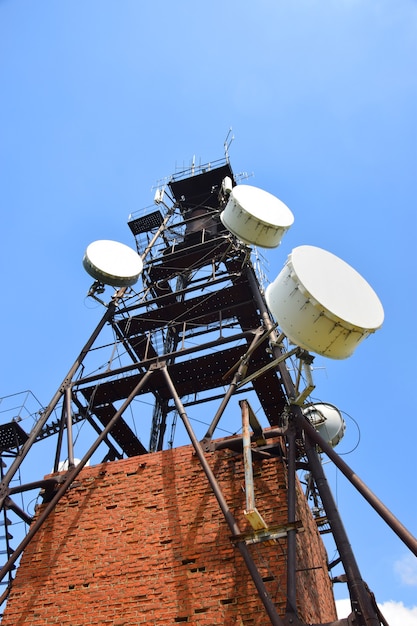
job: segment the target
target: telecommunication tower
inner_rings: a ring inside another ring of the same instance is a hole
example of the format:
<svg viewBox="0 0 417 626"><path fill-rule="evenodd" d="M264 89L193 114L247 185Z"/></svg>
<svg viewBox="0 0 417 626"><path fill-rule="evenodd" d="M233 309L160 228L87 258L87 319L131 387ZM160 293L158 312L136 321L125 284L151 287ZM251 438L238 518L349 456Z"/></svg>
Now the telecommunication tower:
<svg viewBox="0 0 417 626"><path fill-rule="evenodd" d="M7 543L5 561L0 574L6 584L2 599L13 598L14 570L20 556L74 485L88 463L112 463L125 458L144 457L173 448L179 431L190 442L251 577L264 608L265 621L279 626L304 623L297 613L297 561L296 540L299 529L296 506L297 472L302 467L308 474L307 497L314 502L314 516L319 529L333 534L339 557L329 564L329 576L336 563L342 563L353 612L335 625L376 626L386 623L362 578L322 468L321 452L332 460L414 553L417 542L333 450L343 435L345 425L340 411L330 404L309 402L314 385L311 366L315 353L333 359L349 358L359 344L383 324L382 305L372 288L351 266L327 251L310 245L294 248L277 278L264 291L253 258L254 248L275 249L294 221L292 211L267 191L236 181L227 152L224 159L184 169L163 182L156 190L153 206L129 217L128 225L135 242L133 247L111 240L97 240L87 247L82 264L94 280L88 295L105 309L101 319L31 432L27 434L15 420L0 426L0 442L3 464L0 502L7 537L7 517L13 513L28 524L28 531L15 550ZM281 529L271 528L255 505L256 481L252 471L254 458L273 460L285 465L287 480L287 521ZM206 456L225 448L240 456L245 469L245 517L251 532L240 532ZM272 544L284 536L286 559L286 609L284 615L278 611L253 560L248 545L253 542ZM55 436L56 444L52 475L17 487L10 485L36 442ZM16 504L15 494L41 489L43 504L33 519ZM229 408L239 400L239 419L233 436L217 440ZM86 427L88 445L74 444L73 427L81 422ZM202 412L208 424L198 435L193 428Z"/></svg>

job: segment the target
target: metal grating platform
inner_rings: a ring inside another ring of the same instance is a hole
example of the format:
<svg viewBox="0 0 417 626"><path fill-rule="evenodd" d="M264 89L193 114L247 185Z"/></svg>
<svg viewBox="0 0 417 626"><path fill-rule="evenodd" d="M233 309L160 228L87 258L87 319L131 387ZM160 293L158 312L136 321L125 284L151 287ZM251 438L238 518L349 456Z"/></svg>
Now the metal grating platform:
<svg viewBox="0 0 417 626"><path fill-rule="evenodd" d="M133 235L135 236L142 233L151 231L157 229L163 223L163 218L161 212L157 210L141 217L131 220L127 223Z"/></svg>
<svg viewBox="0 0 417 626"><path fill-rule="evenodd" d="M218 196L222 182L225 177L229 177L234 180L233 171L228 163L220 167L209 169L209 165L204 171L193 176L170 182L169 186L176 201L180 203L181 207L190 209L199 206L203 206L209 208L218 208Z"/></svg>
<svg viewBox="0 0 417 626"><path fill-rule="evenodd" d="M11 422L1 425L0 426L0 452L2 452L20 447L22 445L27 441L28 437L25 431L21 428L17 422Z"/></svg>

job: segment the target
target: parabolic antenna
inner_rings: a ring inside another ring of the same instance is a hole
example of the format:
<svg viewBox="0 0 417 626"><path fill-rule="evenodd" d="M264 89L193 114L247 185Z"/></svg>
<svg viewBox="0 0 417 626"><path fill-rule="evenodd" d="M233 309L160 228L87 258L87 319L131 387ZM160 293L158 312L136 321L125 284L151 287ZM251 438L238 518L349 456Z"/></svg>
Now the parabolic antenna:
<svg viewBox="0 0 417 626"><path fill-rule="evenodd" d="M99 240L92 243L87 247L83 260L83 265L88 274L97 280L104 284L117 287L125 287L130 286L136 283L143 268L143 263L141 257L130 247L122 243L110 240Z"/></svg>
<svg viewBox="0 0 417 626"><path fill-rule="evenodd" d="M58 472L67 471L69 468L69 462L70 461L66 460L64 461L60 461L58 465ZM79 465L80 461L80 459L76 458L74 458L74 464L75 466ZM90 461L86 461L85 467L87 467L90 465Z"/></svg>
<svg viewBox="0 0 417 626"><path fill-rule="evenodd" d="M281 201L270 193L256 187L248 185L236 185L231 191L228 202L220 218L225 227L245 243L267 248L273 248L278 246L286 231L290 228L294 221L294 216L288 207Z"/></svg>
<svg viewBox="0 0 417 626"><path fill-rule="evenodd" d="M337 445L343 437L346 429L346 424L339 410L333 405L326 403L315 403L303 408L303 412L304 414L319 433L323 439L333 447Z"/></svg>
<svg viewBox="0 0 417 626"><path fill-rule="evenodd" d="M296 345L321 355L336 359L343 359L350 356L361 341L381 327L384 317L383 307L375 292L360 274L345 262L328 251L312 246L299 246L291 252L284 267L273 283L267 287L265 295L267 303L283 332Z"/></svg>

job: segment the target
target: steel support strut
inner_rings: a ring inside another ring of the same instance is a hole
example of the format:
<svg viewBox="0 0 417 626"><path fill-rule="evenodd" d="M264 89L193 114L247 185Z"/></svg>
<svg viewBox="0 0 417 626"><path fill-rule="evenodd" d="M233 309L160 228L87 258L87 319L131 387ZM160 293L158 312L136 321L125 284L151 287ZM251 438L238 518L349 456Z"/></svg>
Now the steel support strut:
<svg viewBox="0 0 417 626"><path fill-rule="evenodd" d="M53 397L50 403L32 429L26 442L20 449L18 454L6 473L3 478L0 487L0 509L8 495L8 486L10 482L19 468L34 442L65 392L66 389L103 328L113 315L117 307L118 295L123 295L124 290L120 290L116 296L112 301L87 342L81 351L58 390Z"/></svg>
<svg viewBox="0 0 417 626"><path fill-rule="evenodd" d="M250 356L259 344L259 338L262 334L262 330L260 327L256 332L248 349L241 359L240 363L238 365L232 381L229 386L219 407L207 431L203 440L204 444L207 445L210 441L224 411L231 397L235 392L239 383L245 375L248 367L248 363ZM230 371L223 377L226 379Z"/></svg>
<svg viewBox="0 0 417 626"><path fill-rule="evenodd" d="M315 444L310 439L308 433L305 433L305 447L310 469L316 484L331 527L334 539L344 566L348 585L351 595L353 609L356 615L359 619L359 623L364 626L380 626L380 621L374 609L370 595L363 581L342 522L335 503L326 478L323 469Z"/></svg>
<svg viewBox="0 0 417 626"><path fill-rule="evenodd" d="M116 412L107 425L77 465L70 468L65 476L64 480L51 500L45 506L40 514L32 524L27 534L4 566L0 569L0 582L14 564L33 537L38 531L44 522L68 489L99 446L104 440L119 418L130 404L145 384L154 370L148 370L126 399L123 404Z"/></svg>
<svg viewBox="0 0 417 626"><path fill-rule="evenodd" d="M161 369L175 404L177 410L182 420L193 446L211 487L233 536L242 536L236 520L230 510L217 481L204 455L203 449L194 432L189 421L183 405L178 395L172 380L166 367L165 365ZM243 558L257 590L269 618L273 626L284 626L284 623L278 614L275 605L270 597L259 572L244 541L239 540L235 543Z"/></svg>
<svg viewBox="0 0 417 626"><path fill-rule="evenodd" d="M306 419L301 420L303 429L308 433L309 438L317 444L322 450L333 462L336 466L355 487L368 502L411 551L417 557L417 540L411 533L392 513L366 485L324 439L320 435Z"/></svg>
<svg viewBox="0 0 417 626"><path fill-rule="evenodd" d="M70 468L74 466L74 448L73 444L72 423L72 408L71 406L72 390L70 386L68 386L65 391L66 422L67 428L67 441L68 463L68 467Z"/></svg>
<svg viewBox="0 0 417 626"><path fill-rule="evenodd" d="M318 487L326 514L329 519L332 531L345 571L352 600L356 603L355 610L356 617L362 615L364 620L360 626L380 626L380 621L373 608L367 587L361 576L338 511L329 487L318 455L315 446L307 444L310 469ZM267 330L270 330L273 326L266 304L259 289L253 270L247 267L247 276L252 288L252 292ZM313 428L303 414L300 406L293 405L291 409L292 418L298 431L307 430L306 437L308 443L310 433ZM284 361L277 364L281 377L282 383L289 401L295 398L295 387ZM272 352L276 359L282 354L282 349L277 345L273 345ZM288 580L291 581L291 573L287 572ZM272 340L274 340L273 333L271 333ZM287 594L292 592L288 589ZM318 438L322 439L317 433Z"/></svg>

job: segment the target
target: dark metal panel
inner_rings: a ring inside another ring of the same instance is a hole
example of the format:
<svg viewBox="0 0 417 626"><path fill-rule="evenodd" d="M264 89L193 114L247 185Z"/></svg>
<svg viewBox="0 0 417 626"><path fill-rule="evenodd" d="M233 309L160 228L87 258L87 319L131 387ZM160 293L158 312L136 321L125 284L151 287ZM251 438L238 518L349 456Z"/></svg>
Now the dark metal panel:
<svg viewBox="0 0 417 626"><path fill-rule="evenodd" d="M4 451L17 448L22 445L28 440L28 436L24 430L20 427L18 423L12 421L12 422L0 425L0 452L4 452Z"/></svg>
<svg viewBox="0 0 417 626"><path fill-rule="evenodd" d="M185 270L196 269L209 264L212 260L220 258L227 252L231 245L228 237L221 236L207 241L192 245L186 242L180 243L172 249L168 248L165 255L152 263L149 273L151 281L157 281L174 277Z"/></svg>
<svg viewBox="0 0 417 626"><path fill-rule="evenodd" d="M209 293L190 299L179 302L178 301L168 304L163 307L150 310L136 316L118 322L118 326L125 336L130 337L154 330L163 326L187 323L191 323L195 326L203 326L217 322L226 320L239 316L243 319L242 330L259 326L253 299L245 284L235 284L237 285ZM244 325L250 310L252 314L250 318L254 325Z"/></svg>
<svg viewBox="0 0 417 626"><path fill-rule="evenodd" d="M129 221L128 225L134 236L146 232L157 229L163 223L163 218L161 212L158 210L147 214L143 216Z"/></svg>
<svg viewBox="0 0 417 626"><path fill-rule="evenodd" d="M131 457L147 453L148 451L139 440L121 416L116 423L111 429L109 433L128 457ZM94 407L93 413L94 413L105 427L107 426L115 414L117 409L110 403L103 405Z"/></svg>
<svg viewBox="0 0 417 626"><path fill-rule="evenodd" d="M223 377L239 360L246 350L245 346L237 346L225 350L213 351L203 356L174 363L168 367L172 379L175 383L178 394L182 397L190 394L194 394L227 384ZM140 373L86 388L81 391L88 401L93 400L92 409L95 413L95 407L108 403L115 402L126 398L135 386L146 374ZM162 398L170 400L170 394L164 380L156 368L152 375L139 393L150 393L157 391Z"/></svg>
<svg viewBox="0 0 417 626"><path fill-rule="evenodd" d="M229 177L234 180L232 169L228 163L220 167L213 169L208 169L202 173L175 181L170 181L169 186L175 199L182 206L186 205L189 208L197 206L204 206L214 208L218 207L218 194L220 190L222 181L225 177Z"/></svg>
<svg viewBox="0 0 417 626"><path fill-rule="evenodd" d="M131 348L132 348L136 355L140 360L144 360L154 358L158 356L156 351L149 337L143 334L135 335L135 333L131 333L136 336L123 340L127 345L128 341ZM117 325L120 328L122 336L124 334L126 338L129 336L130 330L126 333L126 324L124 319L122 322Z"/></svg>
<svg viewBox="0 0 417 626"><path fill-rule="evenodd" d="M241 360L247 349L247 344L220 350L212 351L198 357L177 362L168 366L169 373L176 386L177 392L180 397L196 394L227 385L231 381L223 377ZM279 379L275 370L271 369L258 378L254 379L253 386L263 407L266 416L271 425L277 425L286 402ZM120 379L109 381L83 389L82 393L88 401L92 401L91 410L97 414L97 408L123 399L127 397L136 384L146 375L136 373ZM141 390L141 394L158 392L163 399L170 399L169 391L166 387L164 380L156 368L147 383ZM252 374L271 361L271 356L264 350L259 349L254 354L248 366L248 375Z"/></svg>
<svg viewBox="0 0 417 626"><path fill-rule="evenodd" d="M268 420L271 426L276 426L281 424L280 417L287 403L286 398L279 380L275 371L272 369L266 373L252 381L252 385L256 393Z"/></svg>

